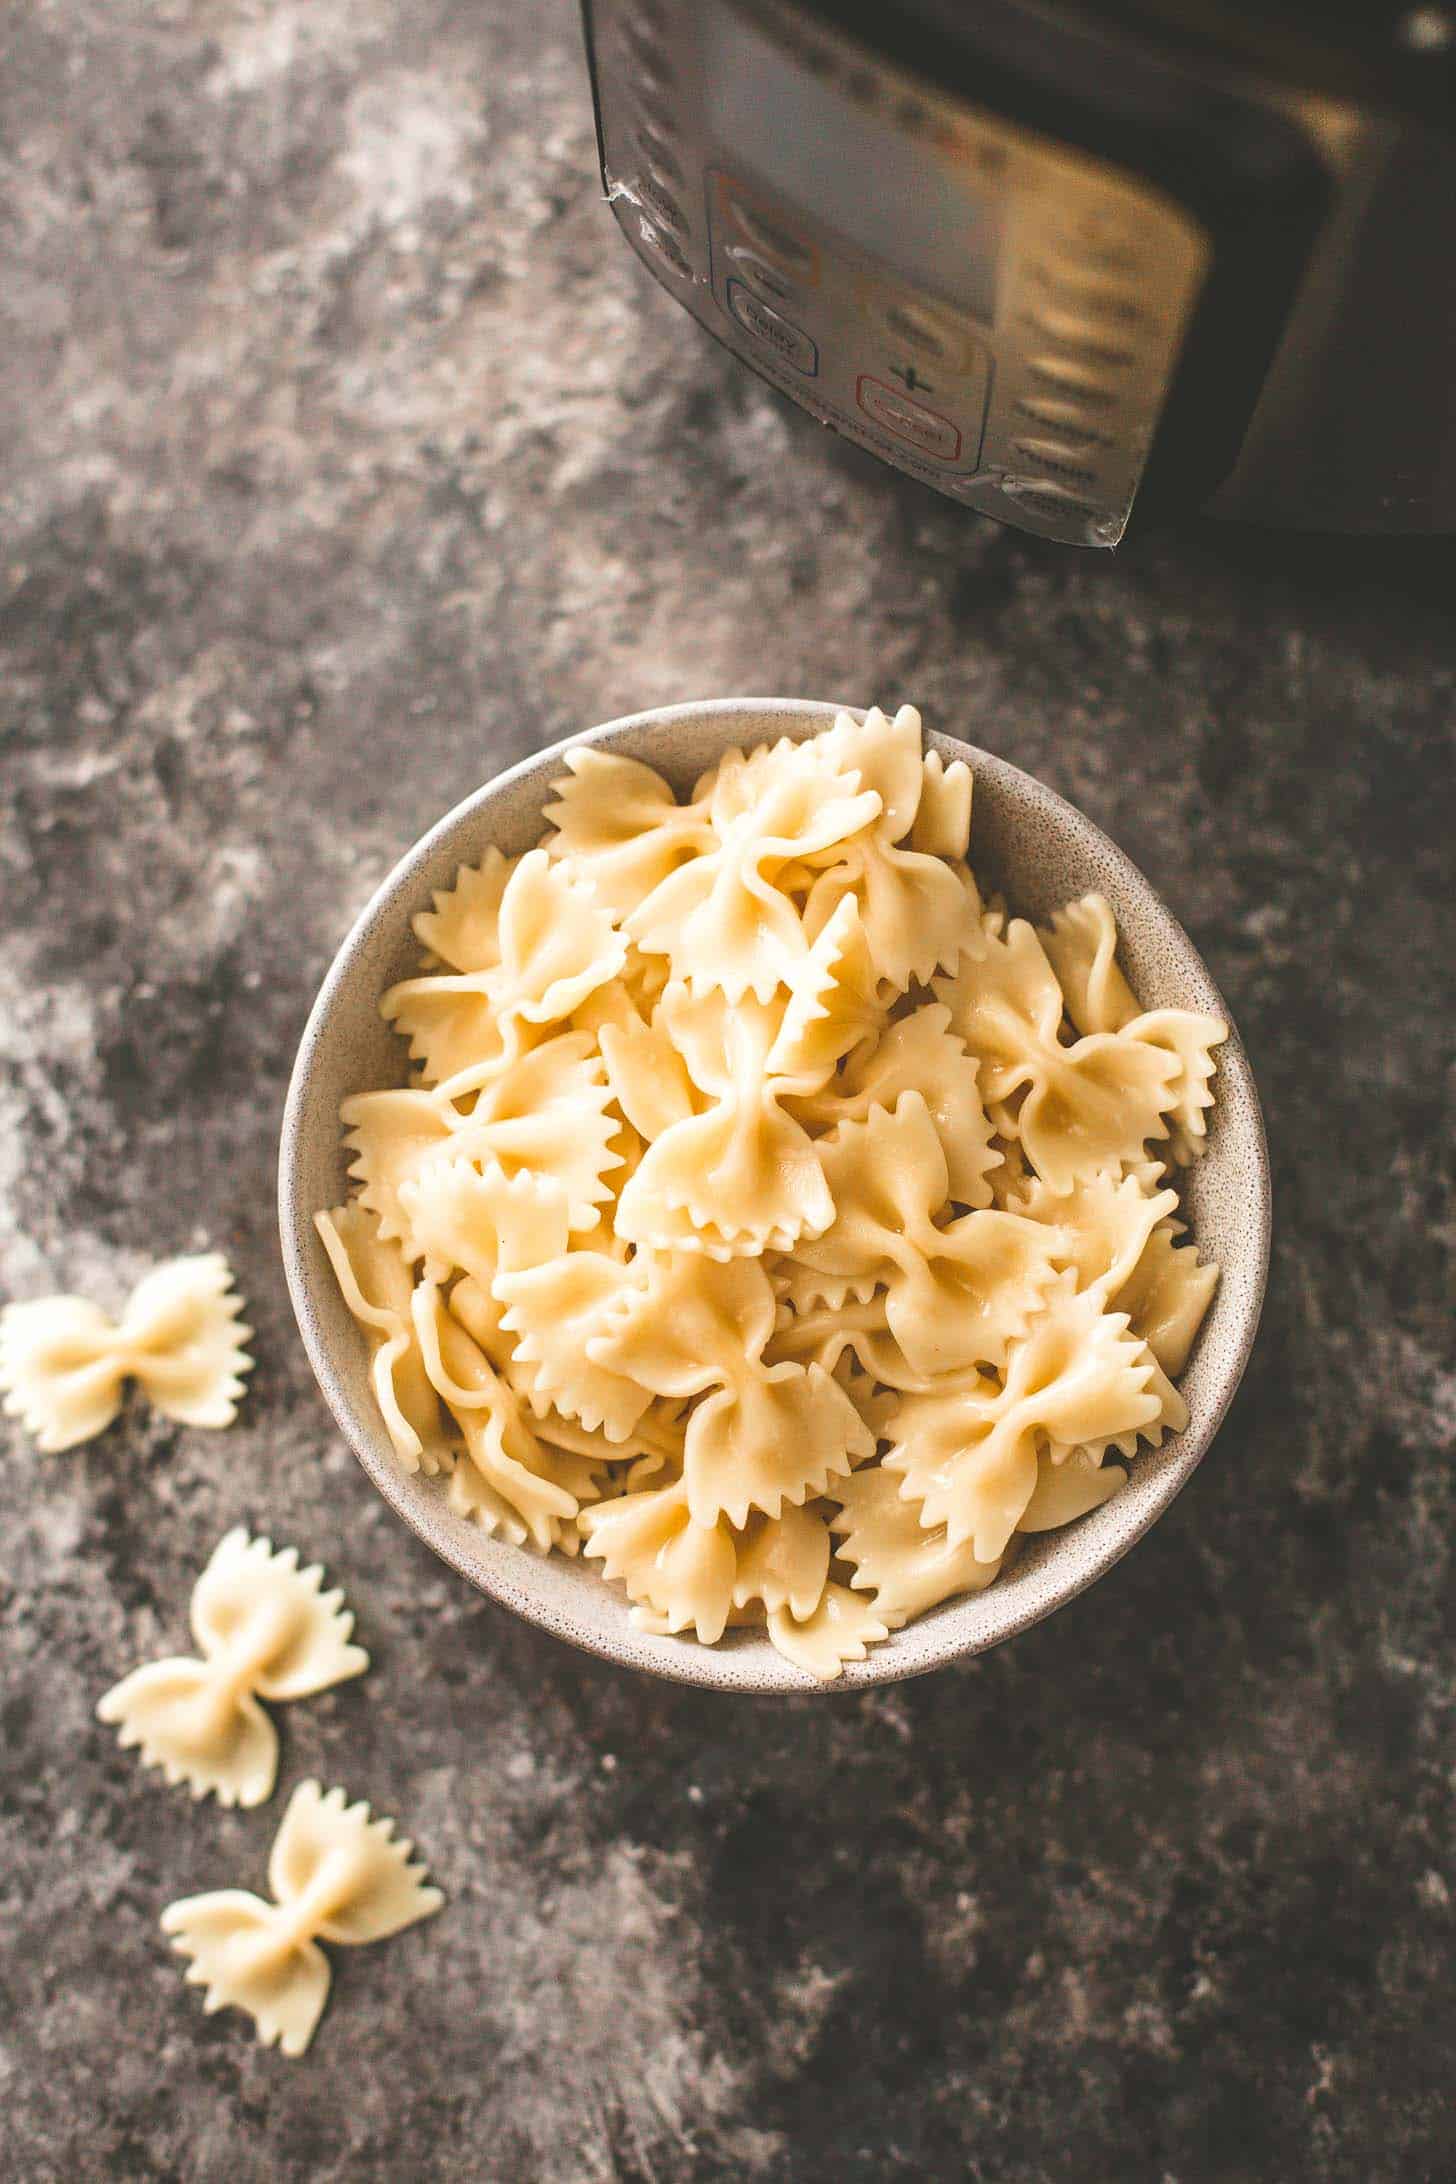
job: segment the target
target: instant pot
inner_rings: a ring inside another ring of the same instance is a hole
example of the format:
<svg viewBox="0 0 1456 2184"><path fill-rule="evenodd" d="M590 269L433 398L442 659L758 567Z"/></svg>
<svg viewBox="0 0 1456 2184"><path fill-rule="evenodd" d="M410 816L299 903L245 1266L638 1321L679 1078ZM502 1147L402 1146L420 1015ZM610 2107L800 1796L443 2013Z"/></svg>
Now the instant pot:
<svg viewBox="0 0 1456 2184"><path fill-rule="evenodd" d="M1456 528L1456 17L1438 8L1164 0L884 0L583 0L604 185L619 226L654 275L717 339L823 422L970 508L1063 542L1114 547L1133 518L1195 507L1266 523L1345 531L1423 532Z"/></svg>

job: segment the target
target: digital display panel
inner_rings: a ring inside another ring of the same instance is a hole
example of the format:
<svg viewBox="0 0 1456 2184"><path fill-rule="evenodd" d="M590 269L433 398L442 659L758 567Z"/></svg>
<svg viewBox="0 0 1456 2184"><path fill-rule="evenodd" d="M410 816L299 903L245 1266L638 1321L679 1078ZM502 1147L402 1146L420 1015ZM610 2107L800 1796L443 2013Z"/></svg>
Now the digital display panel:
<svg viewBox="0 0 1456 2184"><path fill-rule="evenodd" d="M820 79L723 0L711 0L702 10L704 71L710 122L724 154L735 166L750 167L786 201L835 230L907 284L922 287L988 323L994 316L1001 204L963 186L929 145L899 131L888 119L867 111L832 83Z"/></svg>

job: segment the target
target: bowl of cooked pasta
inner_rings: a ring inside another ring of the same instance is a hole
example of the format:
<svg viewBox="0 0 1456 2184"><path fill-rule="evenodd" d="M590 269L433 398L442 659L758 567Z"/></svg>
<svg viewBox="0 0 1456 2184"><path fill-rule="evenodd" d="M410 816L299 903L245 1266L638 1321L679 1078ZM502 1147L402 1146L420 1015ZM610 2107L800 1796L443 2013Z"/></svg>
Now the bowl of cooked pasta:
<svg viewBox="0 0 1456 2184"><path fill-rule="evenodd" d="M914 1675L1009 1638L1079 1593L1139 1539L1194 1472L1232 1399L1257 1331L1270 1243L1269 1171L1256 1090L1242 1046L1198 953L1148 882L1086 816L1005 760L922 726L918 713L746 698L660 708L607 724L528 759L466 799L408 851L363 910L331 966L304 1033L287 1102L280 1159L280 1227L291 1296L319 1385L366 1472L405 1522L479 1589L539 1626L618 1663L710 1687L770 1693L842 1689Z"/></svg>

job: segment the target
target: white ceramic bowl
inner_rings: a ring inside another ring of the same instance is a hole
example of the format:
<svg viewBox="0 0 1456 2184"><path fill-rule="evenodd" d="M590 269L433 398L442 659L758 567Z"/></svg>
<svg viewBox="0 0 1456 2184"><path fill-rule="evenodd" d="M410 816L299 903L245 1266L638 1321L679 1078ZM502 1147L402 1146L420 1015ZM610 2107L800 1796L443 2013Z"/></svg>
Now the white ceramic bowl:
<svg viewBox="0 0 1456 2184"><path fill-rule="evenodd" d="M1188 1430L1136 1459L1127 1488L1069 1528L1028 1539L1010 1571L982 1594L936 1607L824 1687L782 1658L759 1632L731 1632L717 1647L645 1634L631 1626L626 1598L587 1561L539 1555L490 1539L451 1509L438 1482L399 1469L370 1397L365 1340L343 1303L312 1219L347 1194L338 1108L350 1092L404 1081L404 1047L378 1016L380 994L415 967L418 951L409 919L492 843L513 855L538 840L550 783L562 772L562 744L530 757L459 804L404 856L366 906L332 964L304 1031L287 1099L280 1154L280 1226L288 1282L306 1348L329 1405L371 1479L400 1516L451 1565L492 1598L554 1634L625 1665L712 1688L758 1692L832 1691L897 1680L983 1650L1027 1628L1104 1574L1168 1506L1208 1449L1241 1377L1258 1324L1269 1253L1270 1195L1266 1145L1254 1082L1236 1030L1221 1049L1208 1148L1186 1190L1193 1233L1202 1254L1220 1261L1223 1276L1181 1385L1191 1415ZM1093 888L1115 908L1127 974L1144 1007L1179 1005L1229 1016L1194 947L1148 882L1098 828L1055 793L1005 761L944 735L931 736L945 759L966 758L975 773L972 859L984 889L1001 888L1014 912L1035 918ZM727 747L813 734L833 721L834 705L781 699L730 699L656 709L597 727L578 739L642 758L684 791Z"/></svg>

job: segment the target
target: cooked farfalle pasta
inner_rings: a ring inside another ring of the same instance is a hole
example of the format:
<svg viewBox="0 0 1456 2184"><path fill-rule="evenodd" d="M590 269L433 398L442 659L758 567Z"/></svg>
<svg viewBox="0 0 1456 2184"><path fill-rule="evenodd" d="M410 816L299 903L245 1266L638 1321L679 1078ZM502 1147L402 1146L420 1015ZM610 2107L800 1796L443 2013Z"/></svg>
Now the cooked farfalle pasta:
<svg viewBox="0 0 1456 2184"><path fill-rule="evenodd" d="M369 1655L350 1640L354 1622L340 1591L324 1592L321 1567L300 1568L297 1550L278 1550L240 1527L225 1535L194 1586L189 1617L201 1656L168 1658L141 1666L108 1691L97 1705L98 1718L118 1727L122 1747L138 1746L144 1764L162 1768L169 1784L185 1783L197 1799L212 1792L223 1806L256 1806L271 1795L277 1772L278 1734L259 1701L284 1702L311 1696L367 1670Z"/></svg>
<svg viewBox="0 0 1456 2184"><path fill-rule="evenodd" d="M340 1787L326 1792L313 1780L300 1783L290 1800L270 1854L268 1878L274 1901L234 1888L174 1901L162 1915L161 1926L187 1960L186 1983L203 1986L206 2013L236 2006L253 2018L260 2041L296 2058L308 2049L327 2000L332 1970L319 1942L353 1946L382 1940L439 1911L445 1899L412 1860L413 1844L394 1837L392 1819L371 1819L367 1803L348 1804Z"/></svg>
<svg viewBox="0 0 1456 2184"><path fill-rule="evenodd" d="M774 1327L775 1294L758 1258L740 1258L721 1264L691 1253L671 1253L644 1260L640 1276L601 1332L586 1341L588 1357L654 1394L674 1398L702 1397L685 1421L681 1485L694 1523L710 1525L723 1518L740 1527L753 1509L778 1517L785 1502L798 1506L873 1452L873 1438L840 1385L818 1363L765 1363L762 1355Z"/></svg>
<svg viewBox="0 0 1456 2184"><path fill-rule="evenodd" d="M569 752L536 849L463 869L414 922L427 961L382 1001L409 1046L409 1082L356 1095L343 1108L357 1196L316 1219L370 1355L373 1392L400 1464L439 1475L454 1509L510 1542L585 1556L626 1593L641 1629L713 1643L747 1624L812 1677L831 1678L921 1613L993 1583L1023 1537L1077 1520L1124 1486L1138 1451L1187 1423L1176 1386L1219 1276L1187 1240L1169 1170L1204 1149L1219 1021L1177 1009L1142 1011L1120 967L1112 906L1088 895L1036 928L982 897L970 865L972 773L924 748L917 713L839 715L820 736L726 755L683 802L642 762L589 746Z"/></svg>
<svg viewBox="0 0 1456 2184"><path fill-rule="evenodd" d="M18 1416L46 1452L60 1452L98 1435L117 1418L126 1381L134 1378L153 1407L182 1424L218 1429L231 1423L252 1361L244 1346L252 1331L240 1322L242 1301L232 1289L232 1274L220 1253L175 1258L152 1269L137 1283L117 1323L90 1300L68 1294L11 1304L0 1313L0 1385L7 1413Z"/></svg>
<svg viewBox="0 0 1456 2184"><path fill-rule="evenodd" d="M720 989L695 995L685 984L667 988L653 1021L687 1073L691 1106L685 1115L650 1141L618 1200L615 1226L620 1237L655 1248L702 1251L719 1260L791 1247L802 1235L818 1236L833 1222L834 1207L815 1148L804 1128L781 1104L788 1095L824 1084L834 1064L811 1062L795 1072L798 1050L811 1044L814 1027L788 1022L786 1011L748 996L733 1004Z"/></svg>

